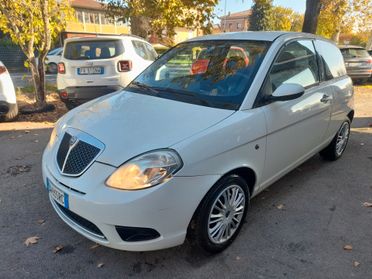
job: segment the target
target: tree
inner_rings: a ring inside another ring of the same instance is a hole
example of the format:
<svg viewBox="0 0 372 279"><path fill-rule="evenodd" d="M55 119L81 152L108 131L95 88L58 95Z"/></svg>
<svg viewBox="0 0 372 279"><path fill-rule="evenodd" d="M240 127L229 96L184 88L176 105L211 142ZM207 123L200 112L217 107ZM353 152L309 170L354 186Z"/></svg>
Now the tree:
<svg viewBox="0 0 372 279"><path fill-rule="evenodd" d="M321 5L321 0L306 0L306 8L302 30L302 32L312 33L315 34L317 29L318 22L318 18L320 13Z"/></svg>
<svg viewBox="0 0 372 279"><path fill-rule="evenodd" d="M254 31L271 30L272 28L272 12L273 8L272 4L272 0L255 0L253 5L252 8L252 13L249 19L249 30Z"/></svg>
<svg viewBox="0 0 372 279"><path fill-rule="evenodd" d="M293 9L280 6L274 6L272 10L272 15L271 19L270 28L271 30L290 31L294 31L298 32L302 30L301 29L303 21L303 16L300 14L295 12Z"/></svg>
<svg viewBox="0 0 372 279"><path fill-rule="evenodd" d="M106 13L112 18L125 22L131 23L131 33L145 38L151 34L155 34L160 38L165 36L169 38L175 36L175 27L185 27L195 29L200 29L206 33L210 32L214 15L213 11L219 0L170 0L166 1L160 0L107 0L109 1L100 0L106 3Z"/></svg>
<svg viewBox="0 0 372 279"><path fill-rule="evenodd" d="M73 10L70 6L68 0L0 0L0 30L9 35L13 42L20 46L27 58L25 66L30 68L33 80L35 95L35 110L41 110L46 107L45 88L45 58L51 47L52 39L56 37L65 27L67 21L73 17ZM36 51L39 54L38 63L35 56Z"/></svg>

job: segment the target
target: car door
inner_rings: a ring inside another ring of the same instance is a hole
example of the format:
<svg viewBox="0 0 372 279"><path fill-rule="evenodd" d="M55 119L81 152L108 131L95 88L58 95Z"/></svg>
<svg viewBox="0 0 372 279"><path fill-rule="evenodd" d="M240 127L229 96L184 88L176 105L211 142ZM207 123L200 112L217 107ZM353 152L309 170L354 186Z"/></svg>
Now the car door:
<svg viewBox="0 0 372 279"><path fill-rule="evenodd" d="M330 104L332 96L326 87L321 86L319 82L319 72L318 61L312 40L296 40L288 43L280 50L266 78L265 83L261 91L261 95L271 95L281 84L288 83L296 83L302 85L305 89L304 94L300 97L293 100L269 103L262 106L266 118L267 126L267 147L262 187L267 186L297 165L316 152L325 134L329 124L330 114Z"/></svg>

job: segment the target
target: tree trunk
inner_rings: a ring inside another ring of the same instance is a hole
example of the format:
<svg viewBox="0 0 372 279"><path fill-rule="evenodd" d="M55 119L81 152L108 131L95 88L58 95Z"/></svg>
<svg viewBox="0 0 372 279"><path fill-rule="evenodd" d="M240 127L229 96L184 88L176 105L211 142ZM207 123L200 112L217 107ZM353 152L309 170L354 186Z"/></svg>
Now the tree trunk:
<svg viewBox="0 0 372 279"><path fill-rule="evenodd" d="M147 39L148 35L149 25L148 20L143 16L131 16L130 20L131 26L131 34L139 36L145 39Z"/></svg>
<svg viewBox="0 0 372 279"><path fill-rule="evenodd" d="M340 28L337 28L333 34L331 39L337 44L339 43L339 39L341 31Z"/></svg>
<svg viewBox="0 0 372 279"><path fill-rule="evenodd" d="M33 55L33 57L28 58L30 67L35 93L35 109L37 110L42 108L46 106L45 93L45 88L44 81L45 77L44 72L41 76L40 74L40 69L38 68L42 67L43 69L43 65L41 65L43 62L39 60L37 64L36 59Z"/></svg>
<svg viewBox="0 0 372 279"><path fill-rule="evenodd" d="M312 33L315 34L317 29L318 22L318 18L320 13L321 5L321 0L306 0L306 8L303 25L302 32Z"/></svg>

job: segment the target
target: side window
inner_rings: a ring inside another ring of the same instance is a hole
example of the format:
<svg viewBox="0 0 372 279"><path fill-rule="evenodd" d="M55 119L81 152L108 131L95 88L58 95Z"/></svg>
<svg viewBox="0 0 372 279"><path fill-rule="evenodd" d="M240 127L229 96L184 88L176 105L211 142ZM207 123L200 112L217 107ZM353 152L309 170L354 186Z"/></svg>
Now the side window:
<svg viewBox="0 0 372 279"><path fill-rule="evenodd" d="M146 60L150 60L151 61L155 60L157 55L156 53L151 46L143 42L135 40L132 40L132 44L134 48L136 53L141 57Z"/></svg>
<svg viewBox="0 0 372 279"><path fill-rule="evenodd" d="M324 79L327 80L339 77L345 75L346 71L342 54L338 47L326 41L316 40L315 42L315 46L320 56L323 65Z"/></svg>
<svg viewBox="0 0 372 279"><path fill-rule="evenodd" d="M316 53L312 41L308 40L301 40L299 41L291 42L280 51L266 80L265 89L265 94L269 95L282 84L289 83L296 83L306 87L310 86L319 82L319 74Z"/></svg>

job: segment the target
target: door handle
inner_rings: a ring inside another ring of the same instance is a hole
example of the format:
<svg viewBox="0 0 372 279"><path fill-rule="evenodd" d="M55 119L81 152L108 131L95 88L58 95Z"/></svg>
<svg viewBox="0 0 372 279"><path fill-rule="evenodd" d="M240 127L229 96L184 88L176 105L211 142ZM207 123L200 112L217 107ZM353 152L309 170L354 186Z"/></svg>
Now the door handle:
<svg viewBox="0 0 372 279"><path fill-rule="evenodd" d="M326 103L330 100L330 96L325 94L324 94L320 100L320 102L325 103Z"/></svg>

